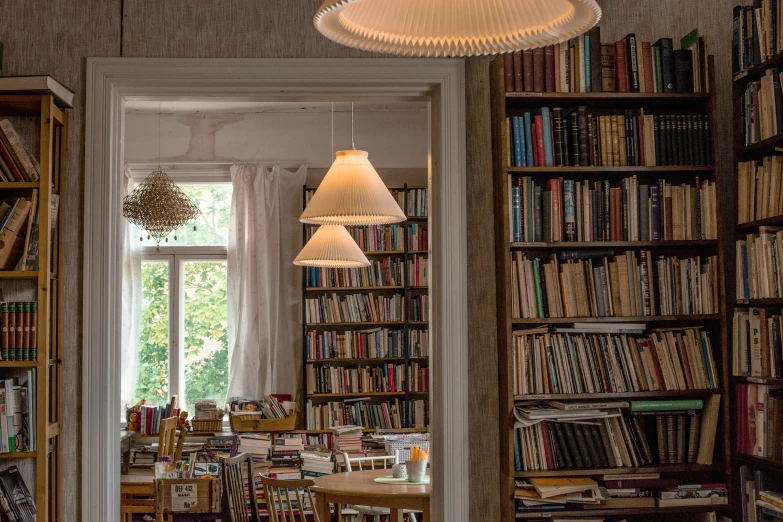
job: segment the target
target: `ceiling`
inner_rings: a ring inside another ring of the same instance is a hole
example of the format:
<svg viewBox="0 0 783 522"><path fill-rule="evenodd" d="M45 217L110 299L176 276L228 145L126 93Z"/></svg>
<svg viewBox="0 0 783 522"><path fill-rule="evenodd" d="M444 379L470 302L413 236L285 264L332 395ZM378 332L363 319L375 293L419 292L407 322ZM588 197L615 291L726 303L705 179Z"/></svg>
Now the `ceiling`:
<svg viewBox="0 0 783 522"><path fill-rule="evenodd" d="M167 101L149 100L126 100L125 105L126 113L196 113L261 113L278 112L282 113L323 112L329 112L332 106L331 102L275 102L239 100L235 101L195 100L171 100ZM403 112L407 111L416 112L427 110L427 101L403 101L381 102L372 102L355 102L354 107L357 112L384 112L388 111ZM351 110L351 104L347 102L335 102L334 107L335 112L347 112Z"/></svg>

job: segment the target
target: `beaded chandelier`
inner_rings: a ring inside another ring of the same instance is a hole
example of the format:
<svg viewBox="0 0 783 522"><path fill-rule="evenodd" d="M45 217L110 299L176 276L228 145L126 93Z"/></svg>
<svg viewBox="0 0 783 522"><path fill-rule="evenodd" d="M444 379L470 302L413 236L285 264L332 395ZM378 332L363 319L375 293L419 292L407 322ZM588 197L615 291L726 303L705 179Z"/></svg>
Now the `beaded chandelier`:
<svg viewBox="0 0 783 522"><path fill-rule="evenodd" d="M184 225L196 219L201 215L201 211L159 166L125 198L123 204L123 214L126 219L141 229L147 231L149 240L151 236L159 244L164 240L168 242L168 235Z"/></svg>

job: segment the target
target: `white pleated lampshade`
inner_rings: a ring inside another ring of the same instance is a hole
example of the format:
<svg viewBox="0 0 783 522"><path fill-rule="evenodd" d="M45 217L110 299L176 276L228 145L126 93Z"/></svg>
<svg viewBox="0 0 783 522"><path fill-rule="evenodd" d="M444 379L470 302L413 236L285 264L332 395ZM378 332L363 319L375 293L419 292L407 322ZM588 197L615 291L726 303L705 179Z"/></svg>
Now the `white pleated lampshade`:
<svg viewBox="0 0 783 522"><path fill-rule="evenodd" d="M311 267L332 268L350 268L369 267L370 263L356 242L343 225L321 225L294 260L295 265Z"/></svg>
<svg viewBox="0 0 783 522"><path fill-rule="evenodd" d="M363 225L375 225L396 223L406 220L405 215L369 161L367 152L359 150L344 150L337 152L334 162L300 217L301 223L318 224Z"/></svg>
<svg viewBox="0 0 783 522"><path fill-rule="evenodd" d="M485 55L537 48L562 42L582 34L596 24L601 16L601 10L595 0L325 0L314 16L314 25L326 37L343 45L369 51L408 56L447 57Z"/></svg>

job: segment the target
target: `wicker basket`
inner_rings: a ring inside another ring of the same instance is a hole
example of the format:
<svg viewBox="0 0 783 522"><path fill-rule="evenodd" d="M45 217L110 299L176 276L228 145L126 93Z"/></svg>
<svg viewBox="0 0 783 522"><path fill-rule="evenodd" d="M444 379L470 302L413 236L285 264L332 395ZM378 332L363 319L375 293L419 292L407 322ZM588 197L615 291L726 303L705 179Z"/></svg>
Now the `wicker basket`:
<svg viewBox="0 0 783 522"><path fill-rule="evenodd" d="M220 432L223 430L223 423L222 419L212 420L200 420L192 419L191 421L193 432L197 433Z"/></svg>

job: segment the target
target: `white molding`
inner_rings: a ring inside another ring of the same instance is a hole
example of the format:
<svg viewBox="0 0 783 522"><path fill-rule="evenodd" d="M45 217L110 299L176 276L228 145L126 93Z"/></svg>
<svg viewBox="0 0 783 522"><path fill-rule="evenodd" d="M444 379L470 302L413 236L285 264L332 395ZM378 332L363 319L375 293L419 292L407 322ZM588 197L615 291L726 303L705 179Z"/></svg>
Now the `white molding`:
<svg viewBox="0 0 783 522"><path fill-rule="evenodd" d="M433 237L433 271L438 274L431 290L433 343L431 369L440 387L432 392L431 417L432 433L436 446L433 462L432 517L433 522L463 522L469 519L467 287L464 61L443 59L185 59L91 58L87 60L87 95L85 147L84 325L83 364L82 520L92 522L114 521L119 511L119 436L117 426L119 399L119 339L121 278L119 253L121 186L122 161L124 106L125 99L158 100L204 99L277 101L429 100L435 91L440 97L440 113L432 120L440 123L440 170L433 178L433 200L441 203L431 218L438 237Z"/></svg>

